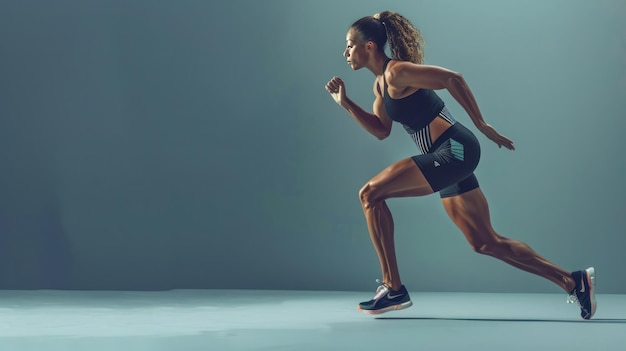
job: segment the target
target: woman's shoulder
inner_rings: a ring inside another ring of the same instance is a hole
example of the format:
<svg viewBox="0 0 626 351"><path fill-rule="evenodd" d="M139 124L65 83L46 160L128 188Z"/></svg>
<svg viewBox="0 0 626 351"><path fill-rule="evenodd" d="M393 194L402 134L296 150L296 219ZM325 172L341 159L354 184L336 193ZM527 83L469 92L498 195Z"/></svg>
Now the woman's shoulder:
<svg viewBox="0 0 626 351"><path fill-rule="evenodd" d="M387 71L395 75L400 74L405 74L424 65L415 63L409 61L397 60L391 60L389 62L387 67Z"/></svg>
<svg viewBox="0 0 626 351"><path fill-rule="evenodd" d="M394 60L392 59L389 63L385 72L385 78L390 85L409 76L419 73L419 68L420 64L418 64L408 61Z"/></svg>

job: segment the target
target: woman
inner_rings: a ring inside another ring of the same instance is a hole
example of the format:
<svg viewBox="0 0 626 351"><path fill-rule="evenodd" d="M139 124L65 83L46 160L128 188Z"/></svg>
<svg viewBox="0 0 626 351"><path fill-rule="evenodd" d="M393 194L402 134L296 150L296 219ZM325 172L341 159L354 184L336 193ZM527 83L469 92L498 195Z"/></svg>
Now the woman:
<svg viewBox="0 0 626 351"><path fill-rule="evenodd" d="M351 26L346 36L347 45L344 55L353 70L368 68L375 76L373 113L367 112L347 97L344 82L336 76L327 83L326 89L337 103L348 111L361 126L380 140L389 136L394 121L401 123L420 149L421 154L396 162L371 179L361 190L359 194L371 239L379 258L383 279L372 300L360 303L358 309L366 313L375 314L406 308L412 305L408 292L401 281L397 265L394 244L394 227L391 213L385 201L394 197L421 196L439 192L445 210L476 252L492 256L518 268L550 280L569 294L568 303L579 303L582 319L592 318L596 308L594 293L595 273L593 268L570 273L558 267L539 255L524 243L504 237L494 231L491 224L487 202L473 173L480 159L480 145L472 132L454 119L434 90L446 89L465 110L478 130L499 146L514 150L513 142L485 122L470 89L460 74L444 68L423 64L423 40L418 30L403 15L386 11L375 15L362 18ZM392 56L388 58L384 49L388 40Z"/></svg>

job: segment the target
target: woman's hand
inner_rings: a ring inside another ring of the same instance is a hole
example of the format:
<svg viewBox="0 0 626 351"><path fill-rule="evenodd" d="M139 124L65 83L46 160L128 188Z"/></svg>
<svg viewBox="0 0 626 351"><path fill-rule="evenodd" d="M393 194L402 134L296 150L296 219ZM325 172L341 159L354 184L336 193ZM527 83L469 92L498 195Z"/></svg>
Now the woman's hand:
<svg viewBox="0 0 626 351"><path fill-rule="evenodd" d="M344 82L338 77L333 77L326 85L326 89L330 94L337 104L342 105L346 98L345 87Z"/></svg>
<svg viewBox="0 0 626 351"><path fill-rule="evenodd" d="M488 138L494 142L500 147L504 146L506 148L510 150L515 150L513 143L513 141L506 137L500 134L489 124L486 124L480 128L480 131Z"/></svg>

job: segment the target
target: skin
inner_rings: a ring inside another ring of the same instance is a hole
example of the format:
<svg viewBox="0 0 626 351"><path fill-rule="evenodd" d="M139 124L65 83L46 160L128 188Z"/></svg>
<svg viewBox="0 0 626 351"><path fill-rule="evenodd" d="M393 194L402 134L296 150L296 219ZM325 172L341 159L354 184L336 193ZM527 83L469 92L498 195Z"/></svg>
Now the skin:
<svg viewBox="0 0 626 351"><path fill-rule="evenodd" d="M347 97L344 82L338 77L333 77L325 87L336 103L343 107L363 128L381 140L389 136L393 122L387 114L383 105L383 74L388 86L388 92L392 98L403 98L420 89L446 89L465 110L478 130L500 147L514 150L513 142L499 133L484 120L471 91L461 74L441 67L392 60L383 73L383 66L387 56L374 42L361 40L359 34L350 29L347 34L344 56L353 70L365 68L375 74L373 113L369 113ZM576 287L570 273L553 264L539 255L524 243L502 236L492 228L487 200L479 187L478 188L459 195L442 199L443 206L449 216L463 234L475 252L494 257L522 270L535 274L551 281L569 293ZM388 198L430 195L433 190L420 170L411 158L406 158L389 166L365 184L359 194L371 239L379 259L384 283L394 290L399 290L402 285L397 264L394 242L394 227L392 215L386 203ZM431 140L435 141L451 124L439 117L430 123Z"/></svg>

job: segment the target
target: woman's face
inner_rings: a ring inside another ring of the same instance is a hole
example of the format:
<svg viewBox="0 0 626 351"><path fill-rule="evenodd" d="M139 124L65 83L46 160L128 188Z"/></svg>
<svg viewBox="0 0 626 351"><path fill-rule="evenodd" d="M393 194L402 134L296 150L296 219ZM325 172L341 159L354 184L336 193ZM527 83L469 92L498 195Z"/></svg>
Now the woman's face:
<svg viewBox="0 0 626 351"><path fill-rule="evenodd" d="M349 64L353 70L357 70L363 67L367 61L368 57L366 49L365 50L366 43L364 43L360 40L360 36L351 29L350 29L346 36L346 48L343 54Z"/></svg>

